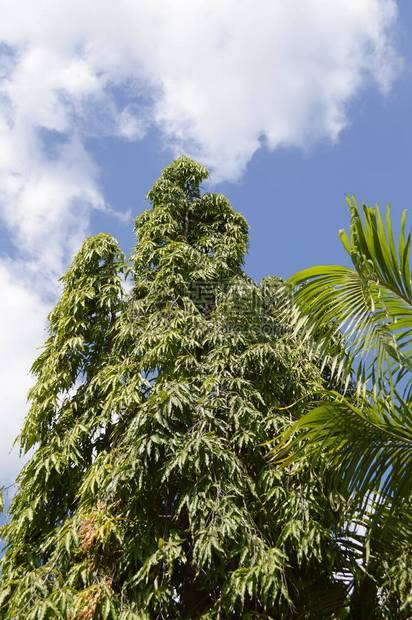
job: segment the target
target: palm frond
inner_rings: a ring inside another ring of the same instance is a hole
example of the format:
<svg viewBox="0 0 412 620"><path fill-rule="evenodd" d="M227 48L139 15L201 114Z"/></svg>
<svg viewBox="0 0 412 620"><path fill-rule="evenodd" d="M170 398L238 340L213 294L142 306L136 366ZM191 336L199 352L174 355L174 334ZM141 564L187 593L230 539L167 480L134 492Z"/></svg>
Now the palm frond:
<svg viewBox="0 0 412 620"><path fill-rule="evenodd" d="M369 380L374 380L377 387L381 388L390 381L393 385L401 385L405 395L411 392L411 377L412 289L410 266L411 235L405 233L407 214L403 214L396 248L391 222L390 211L388 207L384 224L378 208L363 207L363 221L354 198L349 198L348 202L351 213L351 236L340 230L340 238L354 265L353 269L342 266L317 266L298 272L289 280L295 291L294 302L297 308L295 323L298 332L317 341L318 351L327 355L332 337L341 333L346 354L346 368L356 368L358 384L364 386Z"/></svg>
<svg viewBox="0 0 412 620"><path fill-rule="evenodd" d="M346 384L356 384L357 390L350 399L328 389L325 393L325 400L296 422L282 435L274 452L274 460L290 463L306 457L308 453L314 458L328 463L328 469L332 468L336 484L341 485L357 504L359 513L365 520L372 514L375 521L385 515L389 518L398 513L405 502L409 502L412 492L412 418L411 407L412 385L412 291L410 261L411 236L406 231L406 212L402 216L400 229L396 237L393 232L389 207L383 221L378 208L363 206L363 218L353 197L348 202L351 214L351 228L350 237L342 230L339 236L352 261L353 268L342 266L317 266L298 272L288 282L294 293L290 303L296 332L302 340L313 341L318 355L323 355L331 369L331 374L346 374ZM335 352L337 338L342 349Z"/></svg>
<svg viewBox="0 0 412 620"><path fill-rule="evenodd" d="M376 507L384 503L398 504L402 499L409 497L412 490L412 479L410 475L412 468L412 413L406 403L387 400L364 400L361 406L356 406L347 399L331 392L329 396L335 396L335 400L322 402L299 420L283 434L282 440L277 446L274 457L278 461L287 464L296 459L296 450L305 442L305 455L315 460L327 462L328 470L332 470L337 486L343 484L348 494L355 498L361 510L373 503Z"/></svg>

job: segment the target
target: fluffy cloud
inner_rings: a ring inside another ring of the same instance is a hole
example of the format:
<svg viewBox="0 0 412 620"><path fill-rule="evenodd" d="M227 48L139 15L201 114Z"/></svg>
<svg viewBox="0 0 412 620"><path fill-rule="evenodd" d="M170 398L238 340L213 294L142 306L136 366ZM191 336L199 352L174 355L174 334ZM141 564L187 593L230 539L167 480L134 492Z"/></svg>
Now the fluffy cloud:
<svg viewBox="0 0 412 620"><path fill-rule="evenodd" d="M13 51L3 95L11 101L14 116L21 122L69 133L75 127L88 131L87 118L95 107L103 107L104 124L99 131L139 138L146 123L160 127L167 143L201 157L224 179L236 178L262 143L273 149L280 145L301 146L323 137L335 140L346 123L346 105L369 76L384 90L389 89L397 64L391 41L391 31L396 15L395 0L291 0L264 0L257 6L255 0L177 0L160 2L121 0L115 3L84 0L41 1L34 3L11 0L0 0L1 14L9 16L0 24L0 38ZM112 90L125 85L130 102L139 101L134 113L118 110Z"/></svg>
<svg viewBox="0 0 412 620"><path fill-rule="evenodd" d="M52 159L44 156L38 137L32 137L29 144L26 136L21 140L10 131L11 135L0 132L0 143L20 154L12 169L8 164L12 158L0 170L0 193L1 207L0 216L9 231L12 240L24 258L32 258L38 270L42 269L42 277L46 285L47 275L52 276L61 271L69 254L76 248L83 238L87 228L88 206L105 209L104 201L94 181L95 166L78 140L71 139L58 147Z"/></svg>
<svg viewBox="0 0 412 620"><path fill-rule="evenodd" d="M215 181L238 179L253 155L263 145L271 149L287 145L305 148L323 139L335 141L347 123L347 105L367 83L375 83L384 94L389 89L400 65L391 40L396 16L396 1L388 0L257 0L119 0L115 2L90 0L0 0L0 220L14 247L14 260L0 262L0 288L4 302L0 312L0 340L13 355L3 355L0 371L8 391L7 426L13 435L20 422L28 366L36 343L40 341L47 304L43 300L55 290L55 280L87 229L91 209L109 209L99 186L98 168L85 147L86 138L112 136L125 140L138 140L152 127L159 129L165 144L176 153L187 152L211 167ZM3 366L13 360L13 371ZM22 337L21 320L27 333Z"/></svg>
<svg viewBox="0 0 412 620"><path fill-rule="evenodd" d="M12 448L14 440L20 426L26 410L26 394L30 384L30 377L28 371L44 336L44 320L47 310L47 306L37 294L26 286L18 283L13 275L13 267L2 262L0 264L0 289L2 298L1 311L0 348L2 358L0 376L1 411L0 462L0 482L11 482L16 472L16 466L18 458L18 451Z"/></svg>

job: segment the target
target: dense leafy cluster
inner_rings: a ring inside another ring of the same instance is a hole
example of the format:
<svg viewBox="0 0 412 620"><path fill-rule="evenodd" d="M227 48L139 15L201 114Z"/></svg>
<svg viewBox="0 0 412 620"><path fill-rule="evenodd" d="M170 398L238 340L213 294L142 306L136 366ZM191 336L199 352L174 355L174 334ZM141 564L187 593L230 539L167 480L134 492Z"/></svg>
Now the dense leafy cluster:
<svg viewBox="0 0 412 620"><path fill-rule="evenodd" d="M165 169L148 195L153 207L136 218L137 246L129 267L113 238L104 234L87 240L63 279L64 293L50 317L50 335L33 369L37 381L30 394L31 407L19 440L24 451L35 450L20 475L9 522L2 530L7 544L0 583L0 615L4 618L45 618L196 619L330 617L346 596L345 583L336 576L351 563L336 534L340 518L334 496L313 468L300 464L292 470L270 465L267 443L303 411L306 396L314 397L323 383L321 370L309 359L279 310L279 280L271 277L258 286L241 271L247 244L247 224L223 196L199 191L208 171L184 156ZM133 289L126 294L123 280L133 274Z"/></svg>

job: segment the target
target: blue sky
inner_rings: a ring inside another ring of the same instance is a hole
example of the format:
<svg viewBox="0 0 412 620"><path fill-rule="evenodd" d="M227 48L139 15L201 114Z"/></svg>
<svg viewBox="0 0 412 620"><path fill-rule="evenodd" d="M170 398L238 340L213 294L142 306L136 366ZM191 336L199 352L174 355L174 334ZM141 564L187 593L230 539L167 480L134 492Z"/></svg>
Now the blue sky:
<svg viewBox="0 0 412 620"><path fill-rule="evenodd" d="M21 7L23 0L0 0L0 73L0 290L3 302L0 308L0 390L3 396L0 465L4 481L12 481L20 462L8 452L26 411L25 394L31 380L27 371L44 337L45 318L58 294L57 279L86 235L105 231L113 234L128 254L134 244L133 218L147 206L145 195L163 167L180 152L192 155L210 168L212 175L207 189L224 193L250 223L250 248L245 268L256 280L271 273L287 277L305 266L347 262L336 233L349 222L344 196L353 193L361 202L392 204L395 220L411 201L412 3L408 0L263 0L258 13L253 0L179 0L132 2L121 0L112 8L95 0L46 0Z"/></svg>
<svg viewBox="0 0 412 620"><path fill-rule="evenodd" d="M300 269L315 264L345 263L347 257L337 238L338 229L348 225L345 195L354 194L358 201L385 206L390 203L396 221L403 209L411 209L412 199L412 1L399 1L399 19L395 32L397 48L403 58L403 67L392 89L386 96L382 96L371 83L365 83L359 93L349 104L349 122L335 145L326 140L310 147L307 152L293 146L271 151L264 147L255 154L240 180L231 183L225 182L212 186L211 190L223 193L231 200L233 207L245 215L250 225L250 248L246 263L246 270L256 279L274 273L286 277ZM125 144L114 138L102 141L91 141L90 148L101 169L101 180L105 194L116 209L138 213L148 205L143 198L162 168L170 161L172 154L165 150L157 131L149 132L143 141ZM129 222L116 223L96 213L92 223L94 232L103 229L115 234L126 251L130 250L135 240Z"/></svg>

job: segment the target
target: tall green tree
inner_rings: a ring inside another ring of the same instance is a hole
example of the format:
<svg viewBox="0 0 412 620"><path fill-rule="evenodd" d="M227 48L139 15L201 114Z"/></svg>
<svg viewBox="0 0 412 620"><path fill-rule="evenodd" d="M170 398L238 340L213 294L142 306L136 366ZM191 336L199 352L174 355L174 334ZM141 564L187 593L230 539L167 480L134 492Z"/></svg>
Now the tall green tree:
<svg viewBox="0 0 412 620"><path fill-rule="evenodd" d="M326 480L306 464L288 470L269 464L267 442L289 425L291 416L306 412L304 403L324 386L324 374L293 335L293 327L281 315L281 281L271 277L258 286L243 273L242 264L248 241L247 224L222 195L200 192L208 171L184 156L166 168L147 196L152 206L136 219L137 246L129 267L113 237L102 235L86 240L63 280L64 293L49 318L49 339L32 369L37 380L30 394L31 407L20 436L21 450L34 452L20 474L8 524L1 531L7 543L0 576L0 614L2 618L144 619L333 618L346 599L347 591L338 574L351 568L351 560L337 533L344 516ZM131 293L125 293L124 277L134 278Z"/></svg>
<svg viewBox="0 0 412 620"><path fill-rule="evenodd" d="M316 355L330 355L330 342L338 336L341 349L329 362L335 373L345 376L356 390L350 399L330 391L323 392L323 400L286 430L277 449L288 463L306 461L309 455L315 463L320 459L333 469L335 482L354 502L363 537L365 574L361 578L353 598L353 606L363 608L365 618L378 617L380 607L385 618L409 618L412 610L412 392L412 287L410 257L411 237L406 228L406 212L403 213L399 233L394 235L389 207L383 220L378 207L359 209L353 197L348 202L351 215L351 234L340 231L340 238L353 263L353 267L336 266L318 266L303 270L292 277L290 283L294 290L295 332L312 341L312 348Z"/></svg>

